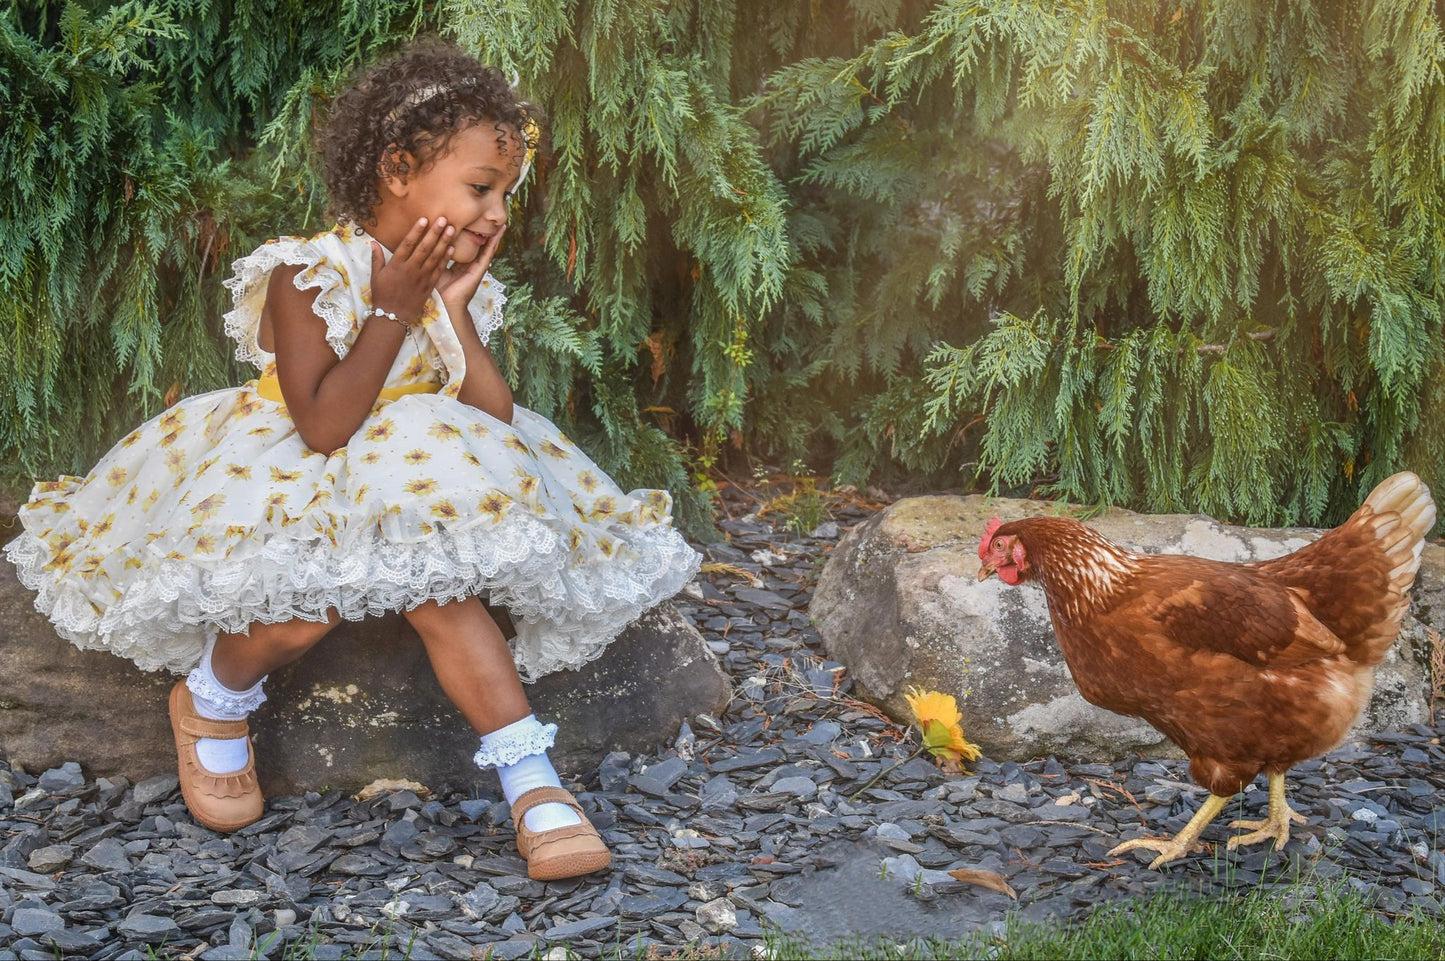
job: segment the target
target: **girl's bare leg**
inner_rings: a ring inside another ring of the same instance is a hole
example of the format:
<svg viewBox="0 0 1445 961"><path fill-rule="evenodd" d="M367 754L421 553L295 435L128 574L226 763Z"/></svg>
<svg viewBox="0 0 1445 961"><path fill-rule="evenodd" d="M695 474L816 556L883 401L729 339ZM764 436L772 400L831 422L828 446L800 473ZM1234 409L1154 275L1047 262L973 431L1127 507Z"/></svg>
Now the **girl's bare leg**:
<svg viewBox="0 0 1445 961"><path fill-rule="evenodd" d="M431 601L405 613L405 617L421 637L438 680L444 692L479 734L489 733L528 716L531 711L506 639L479 600L474 597L443 605Z"/></svg>
<svg viewBox="0 0 1445 961"><path fill-rule="evenodd" d="M313 622L298 619L274 624L252 624L249 628L250 634L219 634L212 654L211 663L216 679L226 687L237 691L246 690L272 671L296 660L325 636L340 620L339 614L332 609L326 622Z"/></svg>
<svg viewBox="0 0 1445 961"><path fill-rule="evenodd" d="M405 614L420 635L442 689L482 737L482 748L476 759L479 765L496 768L507 801L514 805L520 797L537 788L561 788L561 783L541 743L550 740L531 711L506 639L477 597L442 605L430 601ZM557 802L545 802L526 810L524 821L530 831L541 832L581 824L580 818L569 808ZM610 860L599 839L587 855L591 860L573 873L583 873L603 867Z"/></svg>

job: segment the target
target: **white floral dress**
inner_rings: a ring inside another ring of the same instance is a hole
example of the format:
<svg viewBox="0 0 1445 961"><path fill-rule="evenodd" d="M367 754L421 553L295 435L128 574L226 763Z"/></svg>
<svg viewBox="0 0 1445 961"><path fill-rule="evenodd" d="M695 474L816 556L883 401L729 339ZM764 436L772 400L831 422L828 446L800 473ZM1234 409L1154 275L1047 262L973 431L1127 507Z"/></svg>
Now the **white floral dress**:
<svg viewBox="0 0 1445 961"><path fill-rule="evenodd" d="M348 619L480 594L510 609L519 631L512 648L524 680L591 660L641 611L673 595L695 574L700 559L671 525L671 497L665 490L622 491L546 418L517 406L511 426L456 399L465 374L462 348L436 296L419 328L409 334L385 381L393 400L379 399L348 445L327 456L306 447L282 403L263 396L275 359L256 342L269 276L278 264L303 265L294 285L317 290L315 305L333 350L343 358L360 330L369 296L370 238L346 225L308 239L281 237L235 263L225 330L239 342L238 357L259 367L262 381L190 397L125 436L86 476L39 483L19 515L25 531L4 549L58 632L82 649L108 649L146 669L188 670L197 664L207 635L292 619L323 620L332 608ZM501 324L502 287L488 275L469 306L483 342Z"/></svg>

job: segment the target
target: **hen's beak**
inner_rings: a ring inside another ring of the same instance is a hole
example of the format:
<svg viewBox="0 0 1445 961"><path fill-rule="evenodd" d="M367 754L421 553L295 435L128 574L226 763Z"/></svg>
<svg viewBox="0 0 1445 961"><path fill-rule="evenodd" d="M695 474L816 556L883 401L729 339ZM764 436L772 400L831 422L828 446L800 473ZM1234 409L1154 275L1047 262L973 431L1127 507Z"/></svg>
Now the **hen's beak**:
<svg viewBox="0 0 1445 961"><path fill-rule="evenodd" d="M977 577L977 581L981 582L986 580L997 571L995 566L986 562L981 562L979 571Z"/></svg>

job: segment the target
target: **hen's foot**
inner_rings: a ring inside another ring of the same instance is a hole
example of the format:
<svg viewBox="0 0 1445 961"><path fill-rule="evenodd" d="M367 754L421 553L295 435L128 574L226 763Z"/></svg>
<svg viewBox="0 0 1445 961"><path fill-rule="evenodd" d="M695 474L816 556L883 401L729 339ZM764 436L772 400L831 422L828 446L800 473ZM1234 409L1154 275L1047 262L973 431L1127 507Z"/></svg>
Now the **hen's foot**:
<svg viewBox="0 0 1445 961"><path fill-rule="evenodd" d="M1110 856L1142 848L1160 852L1160 856L1150 863L1149 868L1154 869L1188 854L1203 850L1203 845L1198 842L1199 836L1227 802L1227 798L1211 794L1187 825L1173 839L1153 838L1139 838L1121 843L1109 852Z"/></svg>
<svg viewBox="0 0 1445 961"><path fill-rule="evenodd" d="M1229 827L1253 829L1252 833L1233 837L1227 843L1227 848L1232 851L1241 846L1251 845L1275 839L1275 850L1281 850L1289 840L1291 823L1306 824L1309 820L1290 808L1284 796L1283 774L1270 774L1270 800L1268 817L1263 820L1241 820L1232 822Z"/></svg>
<svg viewBox="0 0 1445 961"><path fill-rule="evenodd" d="M1139 849L1159 851L1161 855L1148 864L1150 869L1157 869L1162 865L1189 854L1198 853L1204 850L1205 846L1200 842L1182 843L1177 835L1175 838L1152 838L1148 837L1135 839L1121 843L1107 853L1112 856Z"/></svg>

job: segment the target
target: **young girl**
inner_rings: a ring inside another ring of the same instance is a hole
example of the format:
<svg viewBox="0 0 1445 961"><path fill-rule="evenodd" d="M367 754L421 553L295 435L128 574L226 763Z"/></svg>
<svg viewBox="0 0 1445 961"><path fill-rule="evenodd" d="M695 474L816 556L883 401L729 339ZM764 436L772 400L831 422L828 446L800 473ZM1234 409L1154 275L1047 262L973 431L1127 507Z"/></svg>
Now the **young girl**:
<svg viewBox="0 0 1445 961"><path fill-rule="evenodd" d="M538 126L502 76L447 44L429 40L374 68L338 98L320 140L337 227L309 239L282 236L236 262L226 329L262 376L242 387L188 398L125 437L87 476L39 484L20 516L26 530L5 549L59 633L80 647L110 650L146 668L190 672L171 692L170 709L184 798L196 821L222 832L257 821L263 809L245 717L262 703L265 675L300 656L342 619L400 610L419 633L442 688L482 737L475 763L498 770L532 878L555 879L602 869L611 856L546 757L557 730L532 716L521 681L590 660L644 609L674 594L697 570L699 559L670 525L670 496L654 489L623 493L549 421L515 404L487 344L502 320L503 290L486 272L506 232L509 199L530 166ZM520 627L510 647L476 595L509 607Z"/></svg>

